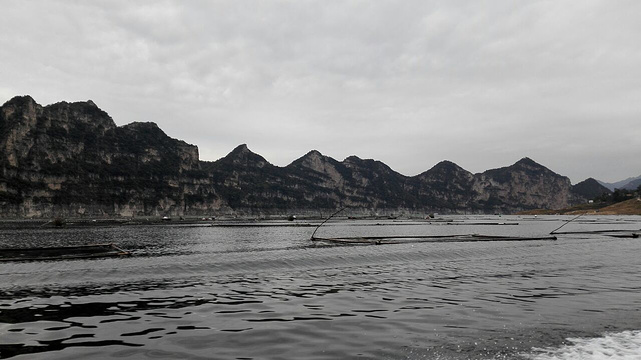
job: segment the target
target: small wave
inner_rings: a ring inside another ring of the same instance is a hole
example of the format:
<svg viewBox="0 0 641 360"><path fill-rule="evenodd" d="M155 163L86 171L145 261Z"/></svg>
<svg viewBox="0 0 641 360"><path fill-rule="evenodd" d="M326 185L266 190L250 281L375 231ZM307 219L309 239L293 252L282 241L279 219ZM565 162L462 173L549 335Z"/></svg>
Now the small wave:
<svg viewBox="0 0 641 360"><path fill-rule="evenodd" d="M535 354L528 354L523 356L527 359L536 360L573 360L577 359L590 360L599 360L603 359L614 360L632 360L641 358L641 330L627 331L613 333L605 333L603 337L595 338L567 338L572 344L559 347L538 349L534 349Z"/></svg>

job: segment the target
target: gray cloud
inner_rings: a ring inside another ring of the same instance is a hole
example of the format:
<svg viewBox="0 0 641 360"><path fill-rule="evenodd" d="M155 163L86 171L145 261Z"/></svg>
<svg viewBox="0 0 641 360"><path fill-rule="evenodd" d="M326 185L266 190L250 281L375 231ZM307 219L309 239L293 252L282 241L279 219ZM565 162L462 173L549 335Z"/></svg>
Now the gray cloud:
<svg viewBox="0 0 641 360"><path fill-rule="evenodd" d="M382 160L401 173L412 176L447 158L474 172L509 164L526 155L577 182L591 175L609 182L640 174L641 116L641 47L638 43L640 3L633 1L531 1L527 2L495 1L281 1L155 2L5 1L0 29L0 103L17 94L30 94L41 103L92 99L120 124L136 121L155 121L170 135L198 145L203 159L216 160L242 142L277 165L285 165L313 148L338 159L351 155Z"/></svg>

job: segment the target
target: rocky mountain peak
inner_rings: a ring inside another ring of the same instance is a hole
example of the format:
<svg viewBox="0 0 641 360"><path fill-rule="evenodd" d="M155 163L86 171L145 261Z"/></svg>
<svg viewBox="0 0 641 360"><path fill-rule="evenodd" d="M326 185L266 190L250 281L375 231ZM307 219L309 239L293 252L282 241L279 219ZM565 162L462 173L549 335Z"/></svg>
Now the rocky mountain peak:
<svg viewBox="0 0 641 360"><path fill-rule="evenodd" d="M442 160L433 167L434 168L441 167L454 168L458 168L459 166L453 162L448 160Z"/></svg>
<svg viewBox="0 0 641 360"><path fill-rule="evenodd" d="M377 168L383 170L387 170L387 165L386 165L379 161L371 159L363 159L355 155L351 155L343 160L343 164L348 167L353 168L368 168L372 169Z"/></svg>
<svg viewBox="0 0 641 360"><path fill-rule="evenodd" d="M6 102L2 105L3 107L8 106L20 106L37 105L37 104L33 98L29 95L24 95L20 96L16 96L12 98Z"/></svg>
<svg viewBox="0 0 641 360"><path fill-rule="evenodd" d="M251 151L248 147L247 144L240 144L231 151L230 154L238 154L251 153Z"/></svg>
<svg viewBox="0 0 641 360"><path fill-rule="evenodd" d="M324 161L328 158L327 157L317 150L311 150L306 154L294 161L300 163L304 162L308 162L306 163L317 161Z"/></svg>
<svg viewBox="0 0 641 360"><path fill-rule="evenodd" d="M193 145L190 145L181 140L174 139L170 137L154 122L133 122L118 128L117 133L121 136L125 136L129 141L133 141L142 147L151 146L160 148L164 147L183 146L187 146L197 148Z"/></svg>
<svg viewBox="0 0 641 360"><path fill-rule="evenodd" d="M293 172L298 179L301 180L330 184L333 186L337 186L345 181L345 177L351 176L343 164L330 157L324 155L315 149L302 156L294 161L285 168Z"/></svg>
<svg viewBox="0 0 641 360"><path fill-rule="evenodd" d="M312 168L317 170L322 167L323 167L325 163L335 161L335 160L331 158L324 155L317 150L312 150L307 153L301 157L295 160L290 164L286 167L294 167L298 168L299 167Z"/></svg>
<svg viewBox="0 0 641 360"><path fill-rule="evenodd" d="M459 166L453 162L452 162L448 160L444 160L438 163L429 170L427 171L438 172L448 172L446 173L454 172L458 172L464 170Z"/></svg>
<svg viewBox="0 0 641 360"><path fill-rule="evenodd" d="M22 108L30 106L39 106L33 98L29 95L21 95L19 96L15 96L4 103L4 104L0 106L6 108L10 107L17 108L23 107Z"/></svg>
<svg viewBox="0 0 641 360"><path fill-rule="evenodd" d="M488 170L481 174L486 177L502 183L510 182L517 176L539 177L544 176L548 176L552 178L562 178L569 183L569 179L557 174L540 164L527 157L524 157L512 165L500 168Z"/></svg>
<svg viewBox="0 0 641 360"><path fill-rule="evenodd" d="M152 122L133 122L123 126L124 129L128 129L138 131L146 131L156 133L160 133L165 136L167 136L160 128L156 123Z"/></svg>
<svg viewBox="0 0 641 360"><path fill-rule="evenodd" d="M228 155L221 159L217 161L223 163L227 164L240 165L245 167L254 166L261 168L267 165L271 165L261 156L251 151L246 144L241 144L232 150Z"/></svg>
<svg viewBox="0 0 641 360"><path fill-rule="evenodd" d="M528 157L524 157L515 163L510 167L515 168L527 168L531 170L535 170L550 171L549 169Z"/></svg>
<svg viewBox="0 0 641 360"><path fill-rule="evenodd" d="M535 161L528 157L524 157L515 163L516 164L526 165L533 166L539 166L541 165L535 162Z"/></svg>
<svg viewBox="0 0 641 360"><path fill-rule="evenodd" d="M34 124L38 113L42 112L42 107L38 104L35 101L32 97L28 95L18 96L14 97L1 106L1 110L0 117L7 121L13 120L13 122L21 122L26 119L30 123Z"/></svg>
<svg viewBox="0 0 641 360"><path fill-rule="evenodd" d="M93 101L89 101L68 103L63 101L44 107L45 116L50 119L52 123L59 123L60 126L78 126L95 128L102 132L107 130L116 128L116 124L110 116L96 105Z"/></svg>
<svg viewBox="0 0 641 360"><path fill-rule="evenodd" d="M453 162L447 160L443 160L435 165L430 169L416 176L421 179L427 179L429 178L446 180L450 181L455 180L461 178L471 178L473 175Z"/></svg>
<svg viewBox="0 0 641 360"><path fill-rule="evenodd" d="M306 154L299 159L303 162L307 162L322 161L326 158L325 157L322 153L317 150L311 150Z"/></svg>
<svg viewBox="0 0 641 360"><path fill-rule="evenodd" d="M389 166L382 162L377 160L371 159L362 159L353 155L346 158L343 162L344 165L349 168L362 173L376 173L380 175L391 175L399 177L404 177L404 176L392 170Z"/></svg>
<svg viewBox="0 0 641 360"><path fill-rule="evenodd" d="M566 177L560 175L537 163L529 158L525 157L510 166L488 170L475 176L478 180L478 187L484 195L480 198L484 203L485 208L503 212L504 205L497 206L496 204L517 203L524 208L561 208L567 206L572 197L570 180Z"/></svg>

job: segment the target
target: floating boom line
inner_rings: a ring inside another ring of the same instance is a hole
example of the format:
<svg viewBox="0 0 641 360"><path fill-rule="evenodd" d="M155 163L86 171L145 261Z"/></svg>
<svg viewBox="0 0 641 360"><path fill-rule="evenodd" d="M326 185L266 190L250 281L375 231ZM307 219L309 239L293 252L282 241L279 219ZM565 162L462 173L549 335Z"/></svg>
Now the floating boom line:
<svg viewBox="0 0 641 360"><path fill-rule="evenodd" d="M426 242L468 242L491 241L524 241L547 240L557 240L557 237L552 235L548 236L527 237L513 236L501 236L472 234L452 235L411 235L405 236L401 235L379 236L338 237L316 237L315 235L319 228L336 215L344 210L347 207L343 207L332 214L317 226L309 239L313 242L320 242L338 244L368 244L372 245L409 243Z"/></svg>
<svg viewBox="0 0 641 360"><path fill-rule="evenodd" d="M593 230L577 231L559 232L555 232L555 234L602 234L615 233L630 232L634 233L638 231L641 232L641 229L637 230L636 230L614 229L612 230Z"/></svg>
<svg viewBox="0 0 641 360"><path fill-rule="evenodd" d="M128 256L132 254L112 243L105 244L95 244L71 246L51 247L15 248L4 248L0 249L0 262L9 261L23 261L46 260L84 259L89 258L112 257Z"/></svg>
<svg viewBox="0 0 641 360"><path fill-rule="evenodd" d="M374 236L352 237L342 237L324 238L312 237L312 241L317 241L329 243L348 244L371 244L375 245L388 244L415 243L422 242L468 242L491 241L524 241L547 240L557 240L556 236L527 237L509 236L501 236L470 234L465 234L463 235L436 235L414 236Z"/></svg>

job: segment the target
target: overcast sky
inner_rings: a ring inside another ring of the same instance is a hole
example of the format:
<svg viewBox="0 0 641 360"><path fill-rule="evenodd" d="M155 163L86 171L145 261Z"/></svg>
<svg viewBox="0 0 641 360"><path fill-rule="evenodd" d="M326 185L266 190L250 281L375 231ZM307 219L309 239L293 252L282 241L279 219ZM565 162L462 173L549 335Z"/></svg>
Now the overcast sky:
<svg viewBox="0 0 641 360"><path fill-rule="evenodd" d="M0 104L17 95L30 94L39 104L92 100L120 125L136 121L154 121L169 135L199 146L202 160L217 160L242 142L274 164L283 167L313 148L340 161L350 155L381 160L403 175L416 175L447 159L473 172L509 165L527 156L576 182L592 177L610 182L641 174L641 1L449 1L348 1L50 1L0 1Z"/></svg>

